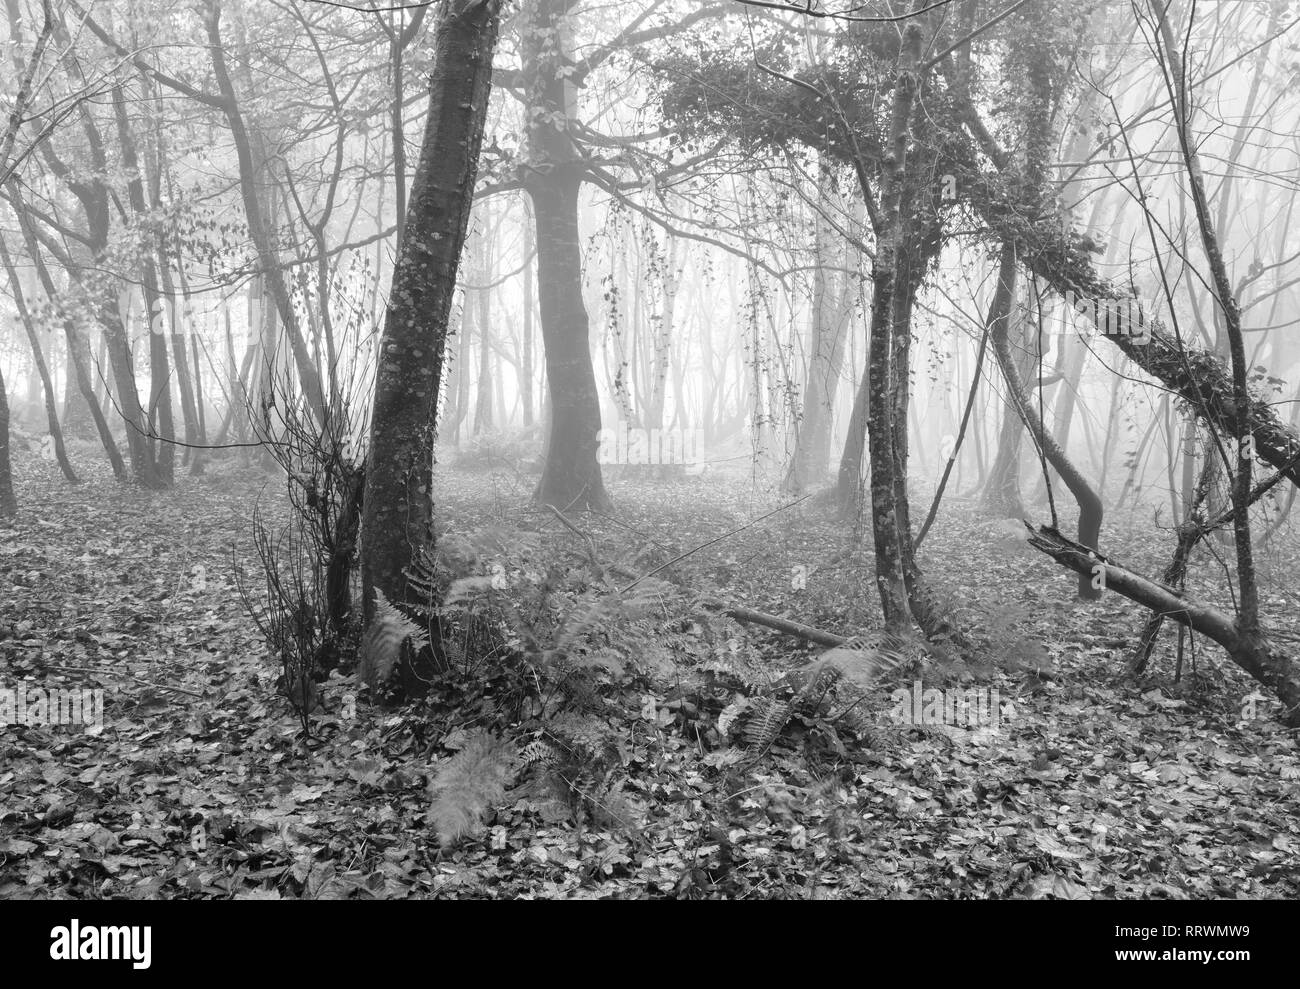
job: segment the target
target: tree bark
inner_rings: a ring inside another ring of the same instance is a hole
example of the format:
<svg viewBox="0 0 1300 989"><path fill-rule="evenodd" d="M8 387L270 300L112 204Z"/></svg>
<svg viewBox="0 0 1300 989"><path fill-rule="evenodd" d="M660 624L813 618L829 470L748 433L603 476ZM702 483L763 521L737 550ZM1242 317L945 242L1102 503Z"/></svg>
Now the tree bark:
<svg viewBox="0 0 1300 989"><path fill-rule="evenodd" d="M885 228L879 240L872 270L873 289L867 375L868 406L866 419L871 467L871 512L874 541L876 582L886 626L895 629L910 627L912 618L904 570L902 538L910 539L910 532L901 529L899 490L906 499L905 478L897 478L895 415L895 376L902 374L905 388L908 368L895 365L894 343L895 315L894 294L897 287L909 294L911 286L896 283L900 260L906 266L909 230L903 202L903 188L910 135L910 117L919 81L916 70L924 33L916 23L909 23L904 30L890 123L890 153L884 162L880 196Z"/></svg>
<svg viewBox="0 0 1300 989"><path fill-rule="evenodd" d="M597 457L601 418L596 379L590 349L588 315L583 298L581 248L578 225L578 201L585 168L568 132L569 110L567 64L561 39L573 0L538 0L526 7L523 62L529 159L523 183L533 204L538 259L537 290L551 410L546 462L533 500L565 511L575 509L610 510Z"/></svg>
<svg viewBox="0 0 1300 989"><path fill-rule="evenodd" d="M376 588L394 603L415 603L404 572L433 539L432 475L438 395L457 271L469 221L491 83L492 61L498 36L500 9L497 0L448 0L439 12L433 37L434 57L424 138L411 191L410 206L379 347L361 530L363 592L366 618L373 617ZM409 672L419 678L425 671L417 666Z"/></svg>
<svg viewBox="0 0 1300 989"><path fill-rule="evenodd" d="M998 517L1024 519L1025 512L1020 480L1024 431L1024 423L1016 403L1009 398L1002 406L1002 414L994 458L985 481L982 500L985 508ZM1013 353L1010 342L1010 328L1015 325L1018 338L1023 338L1023 321L1014 316L1013 290L1003 294L999 281L990 314L990 323L1001 331L1003 350L994 350L1005 377L1007 365L1011 367L1017 380L1022 380L1031 367L1032 352L1021 344ZM1009 365L1004 364L1003 357L1010 361Z"/></svg>

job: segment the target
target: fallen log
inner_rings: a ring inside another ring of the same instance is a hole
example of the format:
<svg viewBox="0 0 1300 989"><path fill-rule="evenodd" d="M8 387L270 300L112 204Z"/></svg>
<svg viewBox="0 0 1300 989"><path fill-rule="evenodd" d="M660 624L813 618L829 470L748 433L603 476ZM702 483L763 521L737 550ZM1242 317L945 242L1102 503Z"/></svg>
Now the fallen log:
<svg viewBox="0 0 1300 989"><path fill-rule="evenodd" d="M720 611L728 617L740 622L759 625L821 645L832 647L844 645L849 642L848 638L791 620L741 607L729 605L715 600L707 600L700 603L703 608Z"/></svg>
<svg viewBox="0 0 1300 989"><path fill-rule="evenodd" d="M1270 642L1266 636L1246 636L1240 632L1233 617L1197 601L1181 591L1145 577L1076 542L1050 526L1035 527L1025 521L1029 534L1028 542L1066 568L1099 578L1104 589L1113 591L1150 609L1156 614L1179 623L1219 644L1233 662L1276 695L1283 704L1282 720L1289 727L1300 727L1300 676L1288 656Z"/></svg>

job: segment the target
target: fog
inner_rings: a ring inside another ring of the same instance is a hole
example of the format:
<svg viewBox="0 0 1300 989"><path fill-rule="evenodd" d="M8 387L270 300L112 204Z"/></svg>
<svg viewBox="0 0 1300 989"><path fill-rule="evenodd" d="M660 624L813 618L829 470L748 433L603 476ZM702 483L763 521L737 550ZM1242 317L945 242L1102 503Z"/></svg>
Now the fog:
<svg viewBox="0 0 1300 989"><path fill-rule="evenodd" d="M1300 179L1295 4L953 0L838 4L751 0L442 0L436 3L5 0L0 172L0 730L10 751L0 835L28 835L0 865L0 897L96 898L888 898L1295 897L1296 877L1240 837L1200 803L1187 825L1216 849L1184 842L1161 879L1142 871L1144 830L1101 797L1143 782L1169 801L1215 764L1268 755L1257 790L1231 797L1245 819L1293 813L1300 698L1293 506L1300 477L1300 238L1290 232ZM175 786L241 793L164 821L135 769L84 816L121 845L142 820L172 842L101 874L49 865L83 840L51 821L40 754L58 739L93 766L134 765L140 748L171 764ZM951 873L897 837L904 825L980 843L988 866ZM1035 872L1007 842L1047 823L1066 842ZM337 824L338 843L313 846L317 818L282 797L302 785ZM1016 779L1029 789L991 839L986 796ZM273 848L264 822L299 833L300 848ZM400 811L376 809L379 790L402 796ZM976 798L945 798L938 777Z"/></svg>

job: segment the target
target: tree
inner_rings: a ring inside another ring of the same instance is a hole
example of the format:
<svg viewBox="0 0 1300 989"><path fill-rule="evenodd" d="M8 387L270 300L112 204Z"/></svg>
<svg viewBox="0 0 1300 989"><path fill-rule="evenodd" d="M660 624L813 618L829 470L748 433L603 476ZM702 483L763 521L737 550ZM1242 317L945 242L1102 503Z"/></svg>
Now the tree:
<svg viewBox="0 0 1300 989"><path fill-rule="evenodd" d="M603 134L579 119L579 96L597 69L619 53L681 33L694 24L723 14L723 5L708 3L654 27L645 22L663 6L654 2L608 40L591 45L580 58L573 49L580 0L525 0L519 20L520 68L502 73L502 88L521 101L526 137L525 155L519 163L519 185L527 192L532 206L537 256L536 288L546 365L550 416L543 473L534 496L536 501L563 509L607 509L610 505L597 459L601 421L599 399L589 340L589 317L582 297L583 269L578 223L579 197L585 182L618 196L622 188L643 186L646 180L635 154L637 148L661 139L660 131L629 137ZM630 169L636 177L621 184L615 173Z"/></svg>
<svg viewBox="0 0 1300 989"><path fill-rule="evenodd" d="M438 396L457 271L467 231L485 123L500 16L499 0L446 0L433 27L434 67L430 78L425 133L411 191L410 204L379 346L361 528L363 592L367 617L373 616L376 590L392 602L415 603L405 574L418 552L433 545L432 473Z"/></svg>
<svg viewBox="0 0 1300 989"><path fill-rule="evenodd" d="M806 378L802 394L802 414L797 428L796 443L785 481L785 488L792 493L801 493L809 483L820 480L827 470L832 428L832 415L839 384L847 333L854 309L856 282L847 271L846 246L830 227L822 211L829 209L831 168L820 162L818 172L818 207L814 221L815 265ZM855 490L859 484L860 462L845 468Z"/></svg>
<svg viewBox="0 0 1300 989"><path fill-rule="evenodd" d="M537 501L564 510L609 510L611 503L605 491L597 458L600 409L589 339L589 321L582 293L582 260L578 224L579 195L586 167L583 154L570 135L576 87L565 41L571 29L568 21L578 0L528 0L521 24L522 70L528 154L523 183L531 201L536 228L538 301L551 406L550 433L544 470L535 495Z"/></svg>
<svg viewBox="0 0 1300 989"><path fill-rule="evenodd" d="M20 135L25 115L32 99L32 83L54 31L55 25L49 0L42 0L43 23L25 65L20 61L19 83L12 107L0 136L0 187L7 183L18 163L14 159L14 150ZM9 423L10 413L7 395L2 377L0 377L0 518L11 518L17 514L17 503L12 484L9 438ZM16 4L9 0L8 9L11 26L17 26ZM6 266L12 274L12 268L6 254Z"/></svg>

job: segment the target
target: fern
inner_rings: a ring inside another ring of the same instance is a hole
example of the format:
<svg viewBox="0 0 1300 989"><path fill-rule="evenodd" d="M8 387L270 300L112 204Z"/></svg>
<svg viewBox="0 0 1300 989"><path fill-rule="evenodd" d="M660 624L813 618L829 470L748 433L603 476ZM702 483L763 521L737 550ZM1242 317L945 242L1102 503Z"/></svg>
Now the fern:
<svg viewBox="0 0 1300 989"><path fill-rule="evenodd" d="M545 730L569 751L578 753L582 761L590 761L606 757L612 752L617 752L618 733L609 723L597 717L570 712L565 712L550 720Z"/></svg>
<svg viewBox="0 0 1300 989"><path fill-rule="evenodd" d="M363 682L372 687L385 681L390 677L400 655L403 644L409 640L412 648L417 651L429 643L427 632L389 602L380 589L375 587L375 613L362 640L360 658L360 671Z"/></svg>
<svg viewBox="0 0 1300 989"><path fill-rule="evenodd" d="M600 827L636 832L639 827L639 812L623 791L623 759L619 749L619 730L602 719L567 711L547 723L544 731L547 738L533 740L522 751L520 760L523 765L536 767L534 777L529 787L536 796L563 808L579 820L584 815Z"/></svg>
<svg viewBox="0 0 1300 989"><path fill-rule="evenodd" d="M778 701L771 697L749 698L747 706L742 702L732 703L719 715L719 727L723 734L745 710L749 712L744 732L749 757L756 761L769 749L798 710L819 705L832 689L845 689L851 695L862 696L880 676L908 662L911 657L908 648L918 643L908 637L884 633L867 639L859 638L829 650L810 663L789 674L784 680L794 691L789 701Z"/></svg>
<svg viewBox="0 0 1300 989"><path fill-rule="evenodd" d="M729 733L731 727L742 713L748 709L751 703L751 698L741 696L727 705L718 715L717 724L719 733L724 737Z"/></svg>
<svg viewBox="0 0 1300 989"><path fill-rule="evenodd" d="M759 698L754 703L755 712L747 724L745 731L745 739L751 758L757 759L763 755L774 742L784 728L793 712L793 704L786 702L778 702L770 698Z"/></svg>
<svg viewBox="0 0 1300 989"><path fill-rule="evenodd" d="M640 825L639 815L624 793L624 782L611 783L607 779L602 789L588 795L588 808L594 821L600 826L628 831L637 831Z"/></svg>
<svg viewBox="0 0 1300 989"><path fill-rule="evenodd" d="M421 542L415 549L411 565L403 571L414 597L423 602L415 610L424 617L430 617L439 596L437 580L437 561L433 552L425 542Z"/></svg>
<svg viewBox="0 0 1300 989"><path fill-rule="evenodd" d="M460 751L441 766L430 785L431 804L427 818L438 833L442 845L446 847L474 829L488 811L502 802L520 761L520 754L513 743L481 732L472 737Z"/></svg>
<svg viewBox="0 0 1300 989"><path fill-rule="evenodd" d="M560 759L560 754L556 748L547 741L540 739L533 739L521 751L519 756L521 766L526 767L537 764L548 766L554 765Z"/></svg>
<svg viewBox="0 0 1300 989"><path fill-rule="evenodd" d="M828 671L862 689L867 689L882 675L904 664L910 657L905 650L908 644L906 639L896 636L878 636L872 639L856 639L827 651L802 669L809 677L804 691L809 694L826 687L825 683L815 686L816 681Z"/></svg>
<svg viewBox="0 0 1300 989"><path fill-rule="evenodd" d="M573 648L591 634L598 632L609 633L620 627L630 639L650 643L653 639L652 626L644 620L653 609L662 607L664 595L671 592L669 586L649 579L625 595L604 593L586 595L568 614L556 639L556 649L564 653Z"/></svg>

